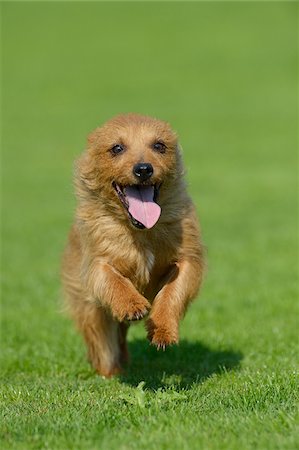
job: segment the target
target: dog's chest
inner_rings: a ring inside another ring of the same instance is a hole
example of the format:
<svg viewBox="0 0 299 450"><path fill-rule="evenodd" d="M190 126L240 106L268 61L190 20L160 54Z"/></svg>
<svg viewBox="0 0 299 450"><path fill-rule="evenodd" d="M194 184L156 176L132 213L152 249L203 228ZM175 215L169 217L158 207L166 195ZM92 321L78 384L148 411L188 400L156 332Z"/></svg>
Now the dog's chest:
<svg viewBox="0 0 299 450"><path fill-rule="evenodd" d="M155 264L155 256L153 252L153 250L149 249L145 249L145 265L148 272L151 273Z"/></svg>
<svg viewBox="0 0 299 450"><path fill-rule="evenodd" d="M160 280L176 258L175 251L162 244L157 247L144 246L142 249L135 249L135 256L130 262L126 276L130 279L136 288L142 293L148 292L152 293L156 292Z"/></svg>
<svg viewBox="0 0 299 450"><path fill-rule="evenodd" d="M155 270L158 259L157 255L153 248L149 246L142 247L134 245L130 245L130 250L122 254L118 254L118 258L115 259L113 263L114 267L122 273L125 277L129 278L134 285L140 292L144 291L150 282L152 275L153 271Z"/></svg>
<svg viewBox="0 0 299 450"><path fill-rule="evenodd" d="M119 236L119 244L115 249L113 260L110 260L112 265L124 276L130 279L139 292L143 293L149 290L154 292L160 279L165 273L169 267L177 257L176 251L176 247L171 245L167 239L129 239L128 235L125 241Z"/></svg>
<svg viewBox="0 0 299 450"><path fill-rule="evenodd" d="M156 256L152 248L148 247L141 248L135 248L133 253L136 253L131 261L131 268L129 277L135 286L142 292L150 282L151 275L155 265L156 260Z"/></svg>

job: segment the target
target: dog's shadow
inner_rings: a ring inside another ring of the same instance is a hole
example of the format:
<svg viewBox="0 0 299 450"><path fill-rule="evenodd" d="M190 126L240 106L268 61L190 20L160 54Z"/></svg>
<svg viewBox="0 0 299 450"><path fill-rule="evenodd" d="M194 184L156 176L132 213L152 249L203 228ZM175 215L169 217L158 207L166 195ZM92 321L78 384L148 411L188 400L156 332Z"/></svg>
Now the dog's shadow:
<svg viewBox="0 0 299 450"><path fill-rule="evenodd" d="M219 350L210 348L198 342L189 342L185 340L180 341L180 345L169 348L164 352L158 351L144 340L137 339L129 343L129 350L131 357L131 361L124 374L120 376L121 381L135 387L142 381L144 381L147 389L155 390L161 387L165 387L175 385L183 389L189 389L193 383L201 383L207 378L214 374L218 374L238 369L243 356L241 352L229 349L225 350Z"/></svg>

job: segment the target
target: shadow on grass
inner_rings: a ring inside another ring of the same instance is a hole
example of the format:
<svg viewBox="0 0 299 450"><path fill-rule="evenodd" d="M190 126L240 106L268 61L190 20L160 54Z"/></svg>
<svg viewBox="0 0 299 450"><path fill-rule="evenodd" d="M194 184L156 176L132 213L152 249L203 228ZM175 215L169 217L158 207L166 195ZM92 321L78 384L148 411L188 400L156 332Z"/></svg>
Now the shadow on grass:
<svg viewBox="0 0 299 450"><path fill-rule="evenodd" d="M226 350L222 350L212 349L198 342L181 341L179 345L169 348L165 352L157 351L154 347L150 347L148 343L140 338L129 343L129 349L131 358L131 362L125 373L120 377L121 381L136 387L140 381L145 381L147 388L155 390L160 387L175 386L186 389L188 389L194 382L199 384L211 375L223 373L238 368L243 357L242 353L230 349Z"/></svg>

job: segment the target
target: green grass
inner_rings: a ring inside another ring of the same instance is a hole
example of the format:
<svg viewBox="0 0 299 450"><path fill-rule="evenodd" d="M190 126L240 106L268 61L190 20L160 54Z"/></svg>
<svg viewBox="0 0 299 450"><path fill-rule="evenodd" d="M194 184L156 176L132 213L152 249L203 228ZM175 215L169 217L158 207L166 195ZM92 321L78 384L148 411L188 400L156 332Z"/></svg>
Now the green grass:
<svg viewBox="0 0 299 450"><path fill-rule="evenodd" d="M228 449L299 449L298 384L298 338L297 129L297 4L292 2L264 3L48 3L2 3L3 87L3 149L2 270L1 432L3 449ZM129 338L132 361L130 368L122 377L107 381L96 376L86 361L83 343L72 324L60 311L59 265L62 251L75 206L71 184L73 159L83 150L88 132L113 115L125 111L136 111L167 119L180 134L191 192L201 218L204 240L207 247L209 269L200 298L192 306L181 325L181 345L159 354L147 344L143 324L132 327Z"/></svg>

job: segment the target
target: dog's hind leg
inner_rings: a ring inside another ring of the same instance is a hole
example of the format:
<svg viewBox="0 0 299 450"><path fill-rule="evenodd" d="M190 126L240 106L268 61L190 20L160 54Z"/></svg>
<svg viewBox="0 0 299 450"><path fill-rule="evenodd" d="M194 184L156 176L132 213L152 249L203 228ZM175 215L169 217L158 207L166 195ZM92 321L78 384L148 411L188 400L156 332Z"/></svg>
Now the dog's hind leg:
<svg viewBox="0 0 299 450"><path fill-rule="evenodd" d="M123 323L119 323L119 337L120 353L120 357L121 363L127 364L129 361L129 354L126 341L127 333L129 328L129 324L122 322Z"/></svg>
<svg viewBox="0 0 299 450"><path fill-rule="evenodd" d="M113 319L109 313L94 303L85 302L80 304L80 312L76 314L76 318L78 326L84 337L88 350L88 356L91 363L97 372L101 375L106 377L110 377L121 372L121 367L120 363L121 357L121 349L119 337L119 323Z"/></svg>

